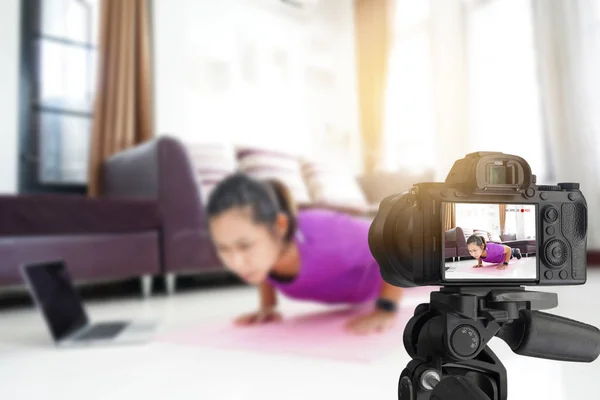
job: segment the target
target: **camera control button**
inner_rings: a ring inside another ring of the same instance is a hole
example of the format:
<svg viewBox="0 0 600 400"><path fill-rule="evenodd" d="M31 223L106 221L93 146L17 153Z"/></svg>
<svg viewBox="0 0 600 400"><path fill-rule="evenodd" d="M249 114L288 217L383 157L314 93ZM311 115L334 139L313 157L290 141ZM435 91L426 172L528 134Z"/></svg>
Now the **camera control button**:
<svg viewBox="0 0 600 400"><path fill-rule="evenodd" d="M540 198L543 200L547 200L549 196L548 193L544 192L543 191L540 195Z"/></svg>
<svg viewBox="0 0 600 400"><path fill-rule="evenodd" d="M552 256L558 259L560 259L562 256L563 251L562 251L561 247L554 247L552 250Z"/></svg>
<svg viewBox="0 0 600 400"><path fill-rule="evenodd" d="M563 280L567 279L568 275L567 271L563 270L559 273L560 278Z"/></svg>
<svg viewBox="0 0 600 400"><path fill-rule="evenodd" d="M555 239L548 242L545 246L544 253L546 261L553 267L558 267L564 264L567 260L568 252L566 244L558 239Z"/></svg>
<svg viewBox="0 0 600 400"><path fill-rule="evenodd" d="M559 213L558 215L558 210L554 207L548 207L544 212L544 216L545 220L549 223L554 223L558 219Z"/></svg>
<svg viewBox="0 0 600 400"><path fill-rule="evenodd" d="M525 191L525 195L529 198L533 197L535 194L535 189L531 188L529 188Z"/></svg>
<svg viewBox="0 0 600 400"><path fill-rule="evenodd" d="M553 277L553 272L548 270L549 271L546 271L544 275L546 279L551 280Z"/></svg>
<svg viewBox="0 0 600 400"><path fill-rule="evenodd" d="M546 233L549 235L554 235L555 231L554 227L550 226L546 228Z"/></svg>
<svg viewBox="0 0 600 400"><path fill-rule="evenodd" d="M577 195L574 193L569 193L568 196L568 198L572 201L576 200L577 199Z"/></svg>
<svg viewBox="0 0 600 400"><path fill-rule="evenodd" d="M564 182L562 183L558 183L558 187L559 185L561 189L571 191L571 190L576 191L574 190L579 190L580 186L579 183L571 182Z"/></svg>

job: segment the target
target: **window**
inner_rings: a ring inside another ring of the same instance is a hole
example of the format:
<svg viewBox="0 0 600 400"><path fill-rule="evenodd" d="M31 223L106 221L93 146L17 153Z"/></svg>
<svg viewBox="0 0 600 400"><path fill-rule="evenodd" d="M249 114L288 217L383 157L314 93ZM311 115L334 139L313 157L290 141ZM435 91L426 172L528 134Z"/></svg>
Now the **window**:
<svg viewBox="0 0 600 400"><path fill-rule="evenodd" d="M582 21L583 29L582 35L584 59L584 80L588 88L596 88L600 87L600 79L597 72L600 68L600 0L592 0L578 5L583 9ZM600 154L600 140L598 136L600 132L600 113L597 112L600 106L600 90L588 90L585 92L587 109L586 117L589 118L588 128L591 133L590 136L595 136L596 154ZM596 163L597 173L600 176L600 163Z"/></svg>
<svg viewBox="0 0 600 400"><path fill-rule="evenodd" d="M22 0L21 104L20 149L21 156L19 184L21 192L84 192L87 179L89 144L92 126L93 103L95 94L99 0Z"/></svg>
<svg viewBox="0 0 600 400"><path fill-rule="evenodd" d="M390 170L410 170L420 172L434 166L433 152L435 132L433 94L432 79L433 81L430 39L429 0L404 0L397 2L388 70L388 80L386 93L383 128L383 150L384 168Z"/></svg>
<svg viewBox="0 0 600 400"><path fill-rule="evenodd" d="M386 169L421 170L433 168L443 180L454 161L473 151L498 151L523 156L529 163L541 183L547 176L539 89L531 1L469 0L435 2L424 0L397 0L389 60L387 90L385 102L382 152Z"/></svg>
<svg viewBox="0 0 600 400"><path fill-rule="evenodd" d="M459 203L455 205L456 219L456 225L461 227L492 232L500 235L500 229L499 208L497 204L481 204Z"/></svg>
<svg viewBox="0 0 600 400"><path fill-rule="evenodd" d="M544 150L542 138L542 124L540 98L536 66L532 10L530 1L494 1L474 1L472 7L467 8L468 107L469 113L470 151L488 150L499 151L523 157L530 165L539 182L545 180L544 159Z"/></svg>
<svg viewBox="0 0 600 400"><path fill-rule="evenodd" d="M505 225L505 233L510 234L515 234L517 239L517 240L524 239L535 239L537 234L536 231L536 209L534 205L514 204L507 205Z"/></svg>

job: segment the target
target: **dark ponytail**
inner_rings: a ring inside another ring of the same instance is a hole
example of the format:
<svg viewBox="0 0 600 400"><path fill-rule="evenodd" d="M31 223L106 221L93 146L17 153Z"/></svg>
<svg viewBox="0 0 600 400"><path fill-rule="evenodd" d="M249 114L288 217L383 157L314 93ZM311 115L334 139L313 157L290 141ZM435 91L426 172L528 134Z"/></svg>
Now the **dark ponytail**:
<svg viewBox="0 0 600 400"><path fill-rule="evenodd" d="M285 236L285 241L291 241L296 232L297 226L297 207L292 195L288 187L280 181L275 179L270 179L265 181L265 184L268 185L275 195L281 213L282 211L288 218L288 230Z"/></svg>
<svg viewBox="0 0 600 400"><path fill-rule="evenodd" d="M469 244L473 244L473 243L482 248L485 249L487 245L484 237L479 235L473 234L467 239L467 245Z"/></svg>
<svg viewBox="0 0 600 400"><path fill-rule="evenodd" d="M297 226L296 207L289 190L284 184L277 180L271 179L264 181L257 180L243 173L239 172L228 176L220 182L212 191L207 204L207 211L209 219L217 216L224 212L232 209L250 207L253 222L268 225L271 229L275 224L278 213L284 213L288 218L288 228L283 240L287 242L292 240L296 232Z"/></svg>

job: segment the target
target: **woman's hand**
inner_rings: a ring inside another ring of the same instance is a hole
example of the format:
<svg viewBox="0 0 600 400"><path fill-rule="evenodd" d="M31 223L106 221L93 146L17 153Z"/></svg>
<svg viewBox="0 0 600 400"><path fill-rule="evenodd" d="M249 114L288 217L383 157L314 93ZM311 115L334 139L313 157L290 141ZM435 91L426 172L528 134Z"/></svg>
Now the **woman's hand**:
<svg viewBox="0 0 600 400"><path fill-rule="evenodd" d="M359 316L352 319L347 323L346 328L350 331L357 334L367 334L373 332L382 332L392 328L397 318L397 314L398 313L380 310L376 310L368 314Z"/></svg>
<svg viewBox="0 0 600 400"><path fill-rule="evenodd" d="M504 264L499 264L497 267L498 270L503 270L507 268L509 266Z"/></svg>
<svg viewBox="0 0 600 400"><path fill-rule="evenodd" d="M477 264L472 267L473 268L480 268L484 266L481 264Z"/></svg>
<svg viewBox="0 0 600 400"><path fill-rule="evenodd" d="M235 319L234 324L240 326L245 326L275 322L279 322L282 318L281 314L274 309L264 309L266 310L261 310L251 313L243 315Z"/></svg>

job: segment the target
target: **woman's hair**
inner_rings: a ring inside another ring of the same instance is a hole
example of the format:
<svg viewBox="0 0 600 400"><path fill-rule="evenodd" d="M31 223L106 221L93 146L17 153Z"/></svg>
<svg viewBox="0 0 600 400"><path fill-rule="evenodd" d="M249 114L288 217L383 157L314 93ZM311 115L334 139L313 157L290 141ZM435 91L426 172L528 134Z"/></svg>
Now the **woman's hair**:
<svg viewBox="0 0 600 400"><path fill-rule="evenodd" d="M238 172L223 179L212 191L208 201L207 208L208 217L212 218L232 209L249 207L253 222L274 227L278 213L283 212L288 218L288 229L284 237L285 242L291 241L295 234L297 226L296 207L289 190L284 184L277 180L273 179L262 181L253 178L244 173Z"/></svg>
<svg viewBox="0 0 600 400"><path fill-rule="evenodd" d="M473 234L467 239L467 245L473 243L480 247L486 248L486 241L484 237L479 235Z"/></svg>

